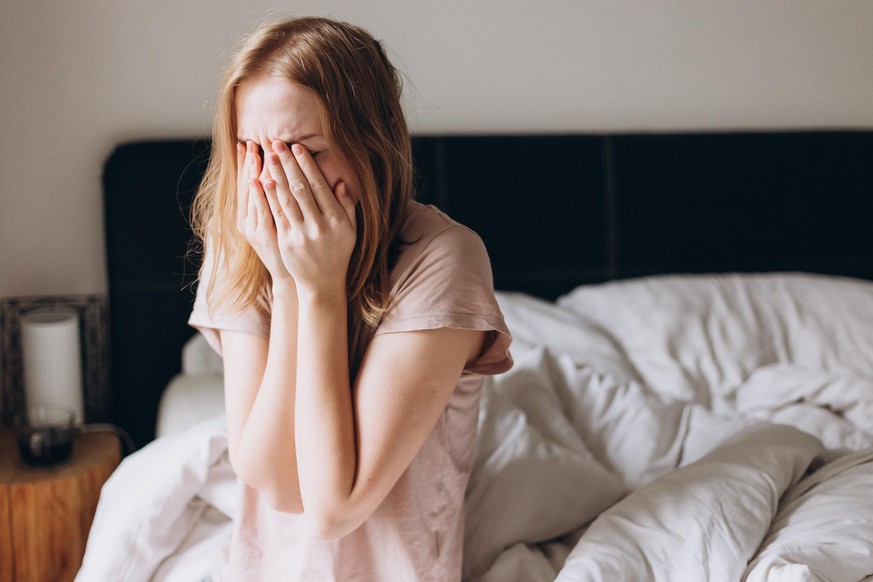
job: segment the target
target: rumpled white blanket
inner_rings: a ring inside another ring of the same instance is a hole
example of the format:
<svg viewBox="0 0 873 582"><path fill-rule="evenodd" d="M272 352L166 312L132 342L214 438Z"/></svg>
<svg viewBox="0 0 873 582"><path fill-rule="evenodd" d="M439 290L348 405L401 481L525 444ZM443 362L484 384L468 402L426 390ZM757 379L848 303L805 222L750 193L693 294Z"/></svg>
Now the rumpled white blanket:
<svg viewBox="0 0 873 582"><path fill-rule="evenodd" d="M519 530L509 537L498 531L502 550L485 555L467 552L464 578L471 580L819 580L860 580L873 573L870 448L873 442L873 283L845 278L785 273L752 275L663 276L580 287L553 305L514 293L498 295L515 339L518 367L486 383L485 393L494 392L526 409L545 400L543 393L555 393L562 404L552 410L552 422L571 424L598 464L589 468L590 480L579 480L575 497L555 488L542 490L552 503L580 517L575 527L549 539ZM616 503L600 493L603 468L613 473L631 493ZM528 415L528 433L539 435L545 422ZM471 481L472 492L490 476L481 470ZM606 505L595 520L583 509ZM802 502L789 502L803 489ZM502 506L516 508L511 497ZM482 544L473 538L467 549Z"/></svg>
<svg viewBox="0 0 873 582"><path fill-rule="evenodd" d="M200 581L208 574L213 554L229 539L231 521L237 510L238 483L228 460L225 417L220 416L200 423L180 434L160 438L125 458L103 487L87 544L85 556L75 581Z"/></svg>
<svg viewBox="0 0 873 582"><path fill-rule="evenodd" d="M514 340L515 368L484 383L474 469L468 489L464 579L473 581L606 580L860 580L873 573L873 356L873 283L843 278L789 274L654 277L581 287L553 304L516 293L497 293ZM209 555L227 541L235 500L235 481L227 463L224 419L216 418L179 435L158 440L125 460L104 487L79 580L197 580L209 570Z"/></svg>

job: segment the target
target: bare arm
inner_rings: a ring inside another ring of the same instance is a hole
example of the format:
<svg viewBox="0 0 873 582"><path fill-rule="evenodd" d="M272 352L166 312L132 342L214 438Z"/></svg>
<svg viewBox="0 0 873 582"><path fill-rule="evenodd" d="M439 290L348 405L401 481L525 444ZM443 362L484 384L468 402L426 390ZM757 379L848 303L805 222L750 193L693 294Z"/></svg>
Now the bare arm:
<svg viewBox="0 0 873 582"><path fill-rule="evenodd" d="M478 358L485 336L484 331L445 328L376 336L369 345L353 390L349 387L348 358L345 329L345 296L301 296L300 334L307 339L299 348L296 438L300 487L308 521L314 534L323 538L341 537L353 531L373 513L415 457L446 405L466 364Z"/></svg>
<svg viewBox="0 0 873 582"><path fill-rule="evenodd" d="M270 340L239 332L221 331L225 364L226 398L231 462L240 479L257 490L271 507L282 512L301 513L306 504L308 521L317 537L338 538L355 529L377 508L422 446L456 385L464 365L477 359L486 332L444 328L436 330L379 335L371 341L353 390L349 384L345 305L339 298L310 298L298 314L296 294L275 290ZM293 350L289 346L297 344L298 327L308 338L303 347ZM279 315L286 310L291 317Z"/></svg>
<svg viewBox="0 0 873 582"><path fill-rule="evenodd" d="M298 481L294 423L296 390L298 308L296 291L293 284L274 284L270 336L269 340L238 332L221 331L224 356L226 405L228 422L230 461L240 479L260 492L271 506L280 511L298 513L303 511Z"/></svg>
<svg viewBox="0 0 873 582"><path fill-rule="evenodd" d="M237 196L237 228L255 251L271 275L273 296L270 337L266 339L243 333L222 331L229 454L232 465L240 479L263 494L269 502L282 502L275 508L289 512L302 512L297 475L294 435L295 391L297 344L297 297L294 282L285 268L278 250L276 228L259 179L262 169L261 161L252 142L237 146L238 189Z"/></svg>

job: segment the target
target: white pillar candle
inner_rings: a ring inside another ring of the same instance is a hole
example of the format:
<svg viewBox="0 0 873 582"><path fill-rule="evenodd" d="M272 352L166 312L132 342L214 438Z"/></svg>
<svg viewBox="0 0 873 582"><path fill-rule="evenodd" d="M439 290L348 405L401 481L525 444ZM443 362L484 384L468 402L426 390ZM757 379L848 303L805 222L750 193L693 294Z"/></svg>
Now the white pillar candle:
<svg viewBox="0 0 873 582"><path fill-rule="evenodd" d="M75 423L84 423L84 398L82 380L79 317L74 309L59 306L34 309L21 316L21 345L23 380L27 407L43 404L53 404L67 407L75 412Z"/></svg>

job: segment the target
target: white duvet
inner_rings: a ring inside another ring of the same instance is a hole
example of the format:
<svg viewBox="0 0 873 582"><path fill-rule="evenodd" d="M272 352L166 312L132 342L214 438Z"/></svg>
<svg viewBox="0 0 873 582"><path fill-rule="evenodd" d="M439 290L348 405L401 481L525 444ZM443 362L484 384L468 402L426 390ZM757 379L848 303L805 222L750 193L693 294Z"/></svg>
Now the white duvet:
<svg viewBox="0 0 873 582"><path fill-rule="evenodd" d="M873 282L799 274L731 275L656 277L580 287L554 304L514 293L497 293L514 341L515 368L484 383L475 464L468 489L464 579L474 581L692 580L864 580L873 570ZM227 462L224 420L219 417L159 440L126 459L105 485L78 580L188 580L197 582L207 573L211 556L229 539L237 486Z"/></svg>

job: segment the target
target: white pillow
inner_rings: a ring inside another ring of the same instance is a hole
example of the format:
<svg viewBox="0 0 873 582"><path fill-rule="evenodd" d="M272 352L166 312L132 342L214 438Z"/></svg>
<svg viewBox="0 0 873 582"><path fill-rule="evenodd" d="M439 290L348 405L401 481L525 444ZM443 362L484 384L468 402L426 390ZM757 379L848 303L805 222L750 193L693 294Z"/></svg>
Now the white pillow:
<svg viewBox="0 0 873 582"><path fill-rule="evenodd" d="M223 359L210 347L202 333L196 332L184 345L182 351L182 374L223 374Z"/></svg>
<svg viewBox="0 0 873 582"><path fill-rule="evenodd" d="M183 373L173 377L163 391L159 404L156 425L156 437L158 438L182 432L202 421L225 414L224 385L222 374L212 373L187 374Z"/></svg>

